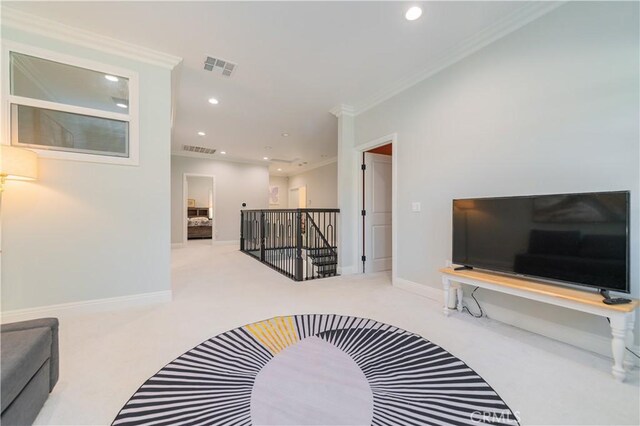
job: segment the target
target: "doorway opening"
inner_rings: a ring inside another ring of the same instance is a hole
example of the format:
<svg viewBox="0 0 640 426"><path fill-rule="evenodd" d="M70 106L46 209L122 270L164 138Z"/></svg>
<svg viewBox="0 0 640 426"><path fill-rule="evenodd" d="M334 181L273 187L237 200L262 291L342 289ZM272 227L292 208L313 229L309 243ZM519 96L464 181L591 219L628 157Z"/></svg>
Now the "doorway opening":
<svg viewBox="0 0 640 426"><path fill-rule="evenodd" d="M216 203L215 200L215 177L211 175L185 173L183 180L183 205L184 211L183 224L183 243L200 241L211 244L216 239L215 214Z"/></svg>
<svg viewBox="0 0 640 426"><path fill-rule="evenodd" d="M388 271L392 270L394 246L393 241L393 200L394 196L393 189L394 165L392 160L393 154L393 145L391 141L386 142L362 152L362 192L361 204L362 228L361 232L362 272L368 273Z"/></svg>
<svg viewBox="0 0 640 426"><path fill-rule="evenodd" d="M307 207L307 203L306 186L302 186L298 187L289 189L288 208L292 209L305 208Z"/></svg>

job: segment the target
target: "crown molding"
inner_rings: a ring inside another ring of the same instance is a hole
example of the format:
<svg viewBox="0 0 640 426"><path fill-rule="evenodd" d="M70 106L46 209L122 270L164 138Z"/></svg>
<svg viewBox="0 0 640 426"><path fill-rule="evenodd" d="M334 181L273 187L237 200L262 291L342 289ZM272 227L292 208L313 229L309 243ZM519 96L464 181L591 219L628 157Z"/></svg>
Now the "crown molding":
<svg viewBox="0 0 640 426"><path fill-rule="evenodd" d="M172 69L182 62L182 58L162 52L125 42L85 30L73 27L38 16L22 12L3 5L2 10L2 26L11 28L30 33L35 34L104 52L166 68Z"/></svg>
<svg viewBox="0 0 640 426"><path fill-rule="evenodd" d="M339 117L343 115L350 116L354 116L355 111L353 106L344 104L340 104L330 110L329 112L337 117Z"/></svg>
<svg viewBox="0 0 640 426"><path fill-rule="evenodd" d="M255 165L264 167L268 168L271 162L262 160L243 159L239 157L235 157L227 155L221 156L223 155L214 154L214 157L208 154L204 154L188 152L184 151L176 151L172 150L171 155L172 156L184 157L210 161L238 163Z"/></svg>
<svg viewBox="0 0 640 426"><path fill-rule="evenodd" d="M235 157L227 155L223 156L214 155L214 158L206 154L195 153L183 151L178 151L172 150L171 155L172 156L184 157L212 161L238 163L255 165L268 168L272 165L270 161L246 159L239 157ZM337 162L337 157L333 157L314 163L306 165L295 170L295 172L273 172L269 169L269 174L275 176L286 177L298 175L314 169L318 168Z"/></svg>
<svg viewBox="0 0 640 426"><path fill-rule="evenodd" d="M398 94L430 77L490 44L563 5L567 1L532 1L479 32L470 37L448 50L446 54L437 59L433 65L425 70L403 79L363 100L355 103L351 110L351 115L359 115ZM340 113L344 113L340 108L345 105L341 105L329 111L338 117Z"/></svg>

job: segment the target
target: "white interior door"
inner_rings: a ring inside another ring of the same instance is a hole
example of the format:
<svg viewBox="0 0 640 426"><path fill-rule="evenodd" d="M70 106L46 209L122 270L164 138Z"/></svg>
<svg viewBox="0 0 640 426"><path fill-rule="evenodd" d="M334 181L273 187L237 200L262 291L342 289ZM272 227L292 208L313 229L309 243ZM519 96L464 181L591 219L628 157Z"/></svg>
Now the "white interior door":
<svg viewBox="0 0 640 426"><path fill-rule="evenodd" d="M298 207L299 199L299 189L297 188L293 188L295 189L290 189L289 193L288 202L288 208L293 209L300 208Z"/></svg>
<svg viewBox="0 0 640 426"><path fill-rule="evenodd" d="M300 186L302 187L294 188L289 190L289 197L288 202L290 210L291 209L306 208L306 198L307 200L306 192L306 186Z"/></svg>
<svg viewBox="0 0 640 426"><path fill-rule="evenodd" d="M364 246L366 259L365 264L365 272L377 272L390 270L392 266L392 157L385 155L365 153L364 207L366 212L364 224L364 234L365 242Z"/></svg>
<svg viewBox="0 0 640 426"><path fill-rule="evenodd" d="M298 188L298 208L307 208L307 195L306 186L302 186Z"/></svg>

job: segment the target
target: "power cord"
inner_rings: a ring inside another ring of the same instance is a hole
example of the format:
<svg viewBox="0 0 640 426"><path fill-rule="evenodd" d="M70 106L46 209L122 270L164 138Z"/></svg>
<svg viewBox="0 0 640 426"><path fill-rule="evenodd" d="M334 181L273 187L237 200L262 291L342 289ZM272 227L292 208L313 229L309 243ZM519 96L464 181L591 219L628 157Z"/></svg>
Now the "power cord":
<svg viewBox="0 0 640 426"><path fill-rule="evenodd" d="M480 312L479 316L473 313L472 313L468 307L468 306L464 305L463 307L463 311L465 311L470 315L475 318L480 318L484 316L484 313L478 301L475 297L475 292L480 288L478 287L474 287L476 288L472 291L471 296L475 302Z"/></svg>
<svg viewBox="0 0 640 426"><path fill-rule="evenodd" d="M475 318L480 318L484 316L484 313L478 301L475 297L475 293L479 288L480 287L475 287L471 294L471 296L475 302L480 312L480 314L474 314L465 304L463 307L463 311L465 311L470 315ZM631 354L640 359L640 355L637 354L627 347L625 345L625 349L631 353ZM610 324L610 320L608 317L607 320Z"/></svg>
<svg viewBox="0 0 640 426"><path fill-rule="evenodd" d="M625 345L625 349L635 356L636 357L640 359L640 355L637 354L627 347ZM609 323L611 323L610 319L608 317L606 318Z"/></svg>
<svg viewBox="0 0 640 426"><path fill-rule="evenodd" d="M470 315L475 318L480 318L484 316L484 313L478 301L475 297L475 293L479 288L480 287L475 287L471 294L471 296L475 302L480 312L480 314L474 314L465 304L463 307L463 311L465 311ZM627 347L625 345L625 349L631 353L631 354L640 359L640 355L637 354ZM609 323L610 323L610 319L606 318Z"/></svg>

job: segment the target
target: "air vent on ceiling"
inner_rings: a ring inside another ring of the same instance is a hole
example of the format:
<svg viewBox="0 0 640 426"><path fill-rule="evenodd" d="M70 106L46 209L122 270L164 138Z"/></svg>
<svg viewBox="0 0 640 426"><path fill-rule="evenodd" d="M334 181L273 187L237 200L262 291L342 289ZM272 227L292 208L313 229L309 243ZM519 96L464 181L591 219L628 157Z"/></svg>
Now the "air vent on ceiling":
<svg viewBox="0 0 640 426"><path fill-rule="evenodd" d="M204 63L204 69L208 71L212 71L220 74L226 77L230 77L234 71L237 67L237 64L219 58L215 58L207 56L207 57Z"/></svg>
<svg viewBox="0 0 640 426"><path fill-rule="evenodd" d="M216 151L216 149L209 148L205 147L189 145L183 145L183 150L185 151L204 154L214 154Z"/></svg>

